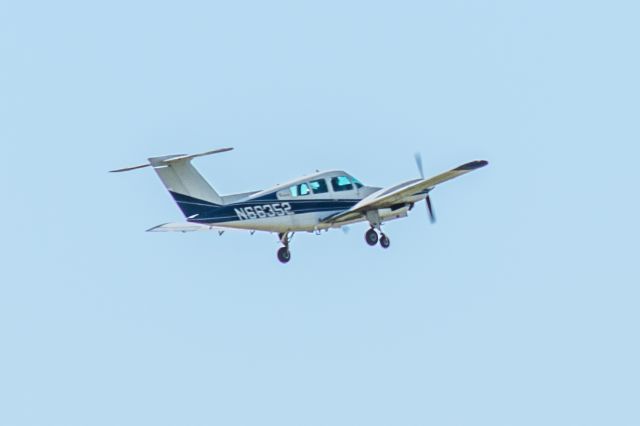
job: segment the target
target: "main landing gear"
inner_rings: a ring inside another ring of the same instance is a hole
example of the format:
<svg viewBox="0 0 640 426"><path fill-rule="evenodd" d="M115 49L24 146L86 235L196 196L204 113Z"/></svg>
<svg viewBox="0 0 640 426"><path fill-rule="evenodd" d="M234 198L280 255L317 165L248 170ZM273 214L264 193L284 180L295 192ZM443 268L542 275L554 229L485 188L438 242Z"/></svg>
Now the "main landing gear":
<svg viewBox="0 0 640 426"><path fill-rule="evenodd" d="M289 247L290 242L293 236L293 233L289 234L290 233L280 233L279 236L280 242L284 245L277 251L277 256L279 261L284 264L288 263L291 259L291 253Z"/></svg>
<svg viewBox="0 0 640 426"><path fill-rule="evenodd" d="M369 246L375 246L379 242L381 246L385 249L389 248L390 244L389 238L382 232L381 227L382 221L379 214L377 210L366 211L366 217L371 227L365 234L365 240ZM381 233L378 236L378 230Z"/></svg>
<svg viewBox="0 0 640 426"><path fill-rule="evenodd" d="M390 247L390 241L388 237L384 234L382 234L379 241L382 248L386 249Z"/></svg>
<svg viewBox="0 0 640 426"><path fill-rule="evenodd" d="M390 241L388 237L382 232L379 237L377 232L373 227L366 232L365 236L365 240L369 246L375 246L379 242L381 246L386 249L390 247Z"/></svg>
<svg viewBox="0 0 640 426"><path fill-rule="evenodd" d="M278 250L277 255L278 259L281 263L285 264L289 262L291 258L291 253L288 247L282 247Z"/></svg>
<svg viewBox="0 0 640 426"><path fill-rule="evenodd" d="M378 234L375 229L372 228L367 231L365 235L365 239L367 243L371 246L375 246L378 242L379 238Z"/></svg>

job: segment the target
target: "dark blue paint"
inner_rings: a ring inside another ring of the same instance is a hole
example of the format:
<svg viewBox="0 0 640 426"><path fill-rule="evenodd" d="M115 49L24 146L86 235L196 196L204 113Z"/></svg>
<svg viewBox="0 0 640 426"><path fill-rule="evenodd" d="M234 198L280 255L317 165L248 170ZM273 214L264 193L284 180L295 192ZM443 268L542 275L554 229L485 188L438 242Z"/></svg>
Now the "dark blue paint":
<svg viewBox="0 0 640 426"><path fill-rule="evenodd" d="M273 202L284 203L290 203L293 213L298 214L318 212L327 212L348 210L360 201L359 199L335 200L302 199L282 200L278 200L275 193L249 200L226 205L220 205L196 198L170 191L172 196L185 216L186 218L197 216L188 220L193 222L213 224L239 220L235 210L237 208L242 208L260 206Z"/></svg>

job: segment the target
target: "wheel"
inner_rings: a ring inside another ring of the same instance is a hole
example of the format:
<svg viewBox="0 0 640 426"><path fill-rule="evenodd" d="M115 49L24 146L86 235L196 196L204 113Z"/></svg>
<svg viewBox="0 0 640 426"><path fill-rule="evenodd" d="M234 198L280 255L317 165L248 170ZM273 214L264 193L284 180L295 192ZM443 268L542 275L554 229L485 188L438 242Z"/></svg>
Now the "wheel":
<svg viewBox="0 0 640 426"><path fill-rule="evenodd" d="M382 247L386 249L389 248L390 244L390 240L389 239L386 235L382 234L379 241L381 246Z"/></svg>
<svg viewBox="0 0 640 426"><path fill-rule="evenodd" d="M277 256L279 261L284 264L289 262L291 258L291 254L288 248L286 247L282 247L277 251Z"/></svg>
<svg viewBox="0 0 640 426"><path fill-rule="evenodd" d="M371 229L366 232L365 237L366 242L371 246L375 246L378 242L379 238L377 232L373 229Z"/></svg>

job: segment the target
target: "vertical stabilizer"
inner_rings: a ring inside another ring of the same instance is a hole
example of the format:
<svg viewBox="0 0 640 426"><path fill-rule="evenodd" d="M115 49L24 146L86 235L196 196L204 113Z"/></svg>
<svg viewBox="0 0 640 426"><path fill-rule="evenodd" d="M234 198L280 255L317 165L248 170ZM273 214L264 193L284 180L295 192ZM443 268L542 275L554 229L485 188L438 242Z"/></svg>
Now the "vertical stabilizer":
<svg viewBox="0 0 640 426"><path fill-rule="evenodd" d="M174 159L174 156L148 158L150 163L167 189L172 193L184 195L197 199L220 205L224 202L220 196L202 176L191 163L192 157Z"/></svg>
<svg viewBox="0 0 640 426"><path fill-rule="evenodd" d="M188 218L199 212L204 208L216 208L225 204L222 198L202 176L191 163L194 158L228 151L234 148L224 148L193 155L187 155L183 154L148 158L150 163L111 171L115 172L123 172L151 166L155 171L182 211Z"/></svg>

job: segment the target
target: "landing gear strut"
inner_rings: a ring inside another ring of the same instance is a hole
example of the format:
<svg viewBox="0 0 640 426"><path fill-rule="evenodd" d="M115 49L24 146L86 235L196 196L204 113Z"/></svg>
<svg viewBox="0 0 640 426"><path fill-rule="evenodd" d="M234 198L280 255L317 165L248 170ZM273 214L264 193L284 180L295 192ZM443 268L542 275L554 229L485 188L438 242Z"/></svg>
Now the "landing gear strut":
<svg viewBox="0 0 640 426"><path fill-rule="evenodd" d="M292 232L290 236L289 233L280 233L279 236L280 242L284 245L277 251L277 256L279 261L284 264L288 263L291 259L291 253L289 249L289 244L293 236Z"/></svg>

